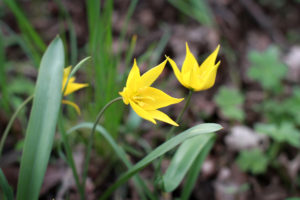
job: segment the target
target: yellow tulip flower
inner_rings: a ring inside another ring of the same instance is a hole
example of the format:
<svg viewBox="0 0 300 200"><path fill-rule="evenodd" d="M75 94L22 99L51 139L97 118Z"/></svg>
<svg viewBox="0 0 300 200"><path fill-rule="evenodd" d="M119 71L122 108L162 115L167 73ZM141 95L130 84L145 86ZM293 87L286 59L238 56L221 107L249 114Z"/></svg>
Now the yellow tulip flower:
<svg viewBox="0 0 300 200"><path fill-rule="evenodd" d="M162 91L156 88L150 87L152 83L156 80L163 70L167 61L166 60L157 66L144 73L141 77L139 69L135 59L133 66L128 76L126 84L122 92L119 92L123 99L123 101L126 105L130 104L134 111L141 117L155 124L157 124L155 120L159 120L170 124L175 126L179 125L168 116L164 113L157 109L181 102L184 98L174 98L168 95Z"/></svg>
<svg viewBox="0 0 300 200"><path fill-rule="evenodd" d="M75 77L71 77L68 82L68 84L65 90L63 95L66 96L80 89L88 86L88 84L84 83L75 83ZM64 89L69 75L71 71L71 66L70 66L64 69L64 71L62 85L62 93ZM73 102L66 100L62 100L62 103L65 104L69 105L73 107L74 107L78 114L80 114L80 110L78 106Z"/></svg>
<svg viewBox="0 0 300 200"><path fill-rule="evenodd" d="M215 64L220 45L217 46L217 47L211 55L199 66L197 61L193 55L190 51L187 42L186 45L186 56L180 72L176 64L171 58L167 57L168 62L169 61L178 80L183 86L190 89L194 91L198 91L205 90L210 88L214 85L216 76L217 70L220 64L220 60L217 64Z"/></svg>

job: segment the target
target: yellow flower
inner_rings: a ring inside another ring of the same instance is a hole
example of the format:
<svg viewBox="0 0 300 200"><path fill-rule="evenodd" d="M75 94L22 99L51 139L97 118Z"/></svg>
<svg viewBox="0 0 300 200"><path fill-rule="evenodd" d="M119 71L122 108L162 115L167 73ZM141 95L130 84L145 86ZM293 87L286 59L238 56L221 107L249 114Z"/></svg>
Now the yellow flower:
<svg viewBox="0 0 300 200"><path fill-rule="evenodd" d="M71 77L68 82L68 84L65 90L63 95L66 96L80 89L88 86L88 84L82 83L75 83L75 77ZM62 85L62 93L64 89L69 75L71 71L71 66L70 66L64 69L64 71ZM62 100L62 103L70 105L73 107L74 107L78 114L80 114L80 110L78 106L73 102L66 100Z"/></svg>
<svg viewBox="0 0 300 200"><path fill-rule="evenodd" d="M150 87L152 83L156 80L163 70L167 61L166 60L157 66L144 73L141 77L140 72L135 59L134 64L130 72L126 83L126 87L124 87L123 91L118 93L122 96L124 102L126 105L130 104L133 109L139 116L156 124L155 120L159 120L170 124L175 126L179 125L164 113L157 109L181 102L183 99L174 98L168 95L162 91L156 88Z"/></svg>
<svg viewBox="0 0 300 200"><path fill-rule="evenodd" d="M169 61L178 80L184 87L197 91L205 90L210 88L214 85L216 76L217 70L220 64L220 60L217 64L215 64L220 45L218 45L214 52L199 66L197 61L193 55L190 51L187 42L186 44L186 56L180 72L176 64L171 58L167 57L168 62Z"/></svg>

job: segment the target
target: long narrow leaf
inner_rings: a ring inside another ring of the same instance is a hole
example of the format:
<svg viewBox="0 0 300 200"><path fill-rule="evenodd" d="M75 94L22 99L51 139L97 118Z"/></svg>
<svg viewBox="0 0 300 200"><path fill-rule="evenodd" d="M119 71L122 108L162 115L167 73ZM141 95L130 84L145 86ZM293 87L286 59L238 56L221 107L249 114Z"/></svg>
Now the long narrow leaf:
<svg viewBox="0 0 300 200"><path fill-rule="evenodd" d="M54 138L55 131L62 95L61 91L62 85L62 80L64 64L64 51L63 44L60 38L58 36L49 46L43 56L41 62L37 81L34 95L33 104L26 132L24 147L21 162L18 184L17 195L17 200L34 200L38 198L44 175L47 167Z"/></svg>
<svg viewBox="0 0 300 200"><path fill-rule="evenodd" d="M46 49L46 45L45 44L38 34L34 29L19 6L15 0L4 0L4 2L14 14L16 18L20 28L25 35L26 33L26 37L30 39L31 40L27 42L32 42L42 51Z"/></svg>
<svg viewBox="0 0 300 200"><path fill-rule="evenodd" d="M197 157L190 169L187 175L180 199L183 200L188 200L193 189L197 179L203 163L208 154L213 146L216 137L212 137L206 144L203 148L200 153Z"/></svg>
<svg viewBox="0 0 300 200"><path fill-rule="evenodd" d="M3 193L4 197L4 200L12 200L14 199L13 195L13 191L10 185L9 185L5 176L0 167L0 189ZM0 193L0 197L2 196Z"/></svg>
<svg viewBox="0 0 300 200"><path fill-rule="evenodd" d="M176 189L194 162L197 157L204 148L209 141L214 135L214 134L209 133L211 134L200 135L191 139L187 140L181 144L176 153L173 157L171 162L164 176L163 175L164 188L166 192L170 192Z"/></svg>
<svg viewBox="0 0 300 200"><path fill-rule="evenodd" d="M112 192L127 181L134 175L141 170L146 166L159 157L169 151L175 147L179 144L188 139L202 134L205 134L218 131L222 128L219 124L209 123L205 123L207 124L203 124L197 125L183 132L167 141L155 149L145 157L119 178L117 182L107 189L105 193L99 198L102 199L106 199L110 196Z"/></svg>

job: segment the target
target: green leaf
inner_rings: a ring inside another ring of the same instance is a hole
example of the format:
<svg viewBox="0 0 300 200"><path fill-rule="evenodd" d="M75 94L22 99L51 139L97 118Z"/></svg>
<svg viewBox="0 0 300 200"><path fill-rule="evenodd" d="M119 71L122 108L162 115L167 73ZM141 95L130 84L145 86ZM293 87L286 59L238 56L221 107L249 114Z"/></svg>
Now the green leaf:
<svg viewBox="0 0 300 200"><path fill-rule="evenodd" d="M276 92L280 91L281 87L280 83L285 76L287 72L287 68L286 65L281 62L279 56L279 50L278 48L274 46L270 46L268 49L263 52L254 51L250 51L248 55L248 58L251 63L251 66L248 72L248 76L254 80L259 82L262 86L265 89L271 91Z"/></svg>
<svg viewBox="0 0 300 200"><path fill-rule="evenodd" d="M289 98L283 103L283 107L288 114L291 115L293 120L299 125L300 125L300 93L300 89L299 87L295 87L293 91L293 95Z"/></svg>
<svg viewBox="0 0 300 200"><path fill-rule="evenodd" d="M216 103L220 108L223 115L227 118L232 120L243 121L245 117L245 114L241 107L244 102L244 97L238 90L231 88L225 87L221 87L215 97L214 100Z"/></svg>
<svg viewBox="0 0 300 200"><path fill-rule="evenodd" d="M193 18L199 22L200 23L204 25L212 27L215 26L216 23L210 7L207 1L191 0L168 0L168 2L178 9L178 10L192 18Z"/></svg>
<svg viewBox="0 0 300 200"><path fill-rule="evenodd" d="M265 124L259 123L255 125L255 130L260 133L265 134L269 136L273 139L279 142L286 142L295 147L296 147L300 148L300 131L290 122L283 122L278 126L274 124Z"/></svg>
<svg viewBox="0 0 300 200"><path fill-rule="evenodd" d="M111 146L121 161L125 164L128 169L132 167L132 165L130 161L127 157L127 155L123 149L123 148L119 146L109 132L103 127L99 125L96 126L96 131L102 135L107 141ZM150 199L155 199L155 198L151 192L147 187L143 180L142 180L138 175L134 177L134 181L137 187L139 193L142 194L141 186L144 192L146 192ZM84 122L72 127L69 131L68 129L68 134L69 134L79 129L85 128L92 129L94 124L95 123Z"/></svg>
<svg viewBox="0 0 300 200"><path fill-rule="evenodd" d="M33 82L25 78L21 77L17 77L7 86L8 92L9 90L10 95L19 94L24 94L28 95L32 94L34 90L34 86Z"/></svg>
<svg viewBox="0 0 300 200"><path fill-rule="evenodd" d="M58 37L51 42L43 56L41 62L38 76L34 95L33 104L30 116L26 133L24 147L21 162L18 184L17 197L18 200L34 200L38 198L44 175L47 167L54 138L56 126L62 95L61 88L62 90L62 80L64 64L64 48L61 39Z"/></svg>
<svg viewBox="0 0 300 200"><path fill-rule="evenodd" d="M215 138L216 138L215 136L209 140L205 145L201 151L198 155L196 159L190 169L185 180L185 183L182 190L181 198L179 199L184 200L190 199L189 198L196 182L203 163L208 154L212 148L214 143L215 143Z"/></svg>
<svg viewBox="0 0 300 200"><path fill-rule="evenodd" d="M205 123L207 124L203 124L197 125L183 132L172 138L156 148L140 161L131 168L118 179L118 181L108 188L100 198L101 199L106 199L110 196L112 192L127 181L134 175L145 167L149 164L154 160L161 156L175 147L179 144L190 138L203 134L205 134L218 131L222 128L219 124L209 123Z"/></svg>
<svg viewBox="0 0 300 200"><path fill-rule="evenodd" d="M213 138L214 134L204 134L206 135L201 135L187 140L182 143L176 153L173 157L171 162L166 172L163 177L164 189L166 192L170 192L176 189L180 183L183 179L185 175L191 167L195 161L198 156L205 147L208 142Z"/></svg>
<svg viewBox="0 0 300 200"><path fill-rule="evenodd" d="M0 188L3 193L4 199L5 200L13 200L14 198L13 194L13 190L10 185L9 185L5 176L1 168L0 169ZM0 197L2 196L1 194Z"/></svg>
<svg viewBox="0 0 300 200"><path fill-rule="evenodd" d="M268 164L268 159L266 155L259 149L253 149L251 150L247 150L241 151L236 161L240 168L244 171L249 171L254 174L261 174L265 172L267 168Z"/></svg>

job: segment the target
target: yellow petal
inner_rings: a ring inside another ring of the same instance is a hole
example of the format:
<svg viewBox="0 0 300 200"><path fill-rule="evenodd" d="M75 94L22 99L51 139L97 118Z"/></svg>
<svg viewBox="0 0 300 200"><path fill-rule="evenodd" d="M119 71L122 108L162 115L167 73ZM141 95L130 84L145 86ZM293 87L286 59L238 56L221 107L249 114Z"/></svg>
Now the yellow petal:
<svg viewBox="0 0 300 200"><path fill-rule="evenodd" d="M176 77L181 84L185 86L184 81L183 83L182 75L178 68L176 63L170 58L166 56L166 57L170 64L173 70Z"/></svg>
<svg viewBox="0 0 300 200"><path fill-rule="evenodd" d="M164 61L155 67L151 69L142 75L141 78L140 87L147 87L151 85L158 77L162 72L164 68L167 61L166 59L165 61Z"/></svg>
<svg viewBox="0 0 300 200"><path fill-rule="evenodd" d="M197 86L198 87L193 90L197 91L204 90L211 88L214 85L216 76L217 70L221 62L220 60L216 65L210 68L209 70L205 71L205 73L201 75L201 78L199 83L201 83Z"/></svg>
<svg viewBox="0 0 300 200"><path fill-rule="evenodd" d="M119 93L122 97L124 103L127 105L129 104L129 100L126 90L127 92L126 86L121 93L120 91Z"/></svg>
<svg viewBox="0 0 300 200"><path fill-rule="evenodd" d="M77 105L77 104L74 103L70 101L66 100L62 100L62 103L65 104L72 106L76 111L78 114L79 116L81 114L80 109Z"/></svg>
<svg viewBox="0 0 300 200"><path fill-rule="evenodd" d="M139 92L136 100L136 102L141 102L141 107L146 110L154 110L174 104L181 102L184 99L182 98L174 98L172 97L160 90L152 87L148 87L138 91Z"/></svg>
<svg viewBox="0 0 300 200"><path fill-rule="evenodd" d="M129 102L131 106L136 113L137 114L142 118L147 120L155 124L156 124L156 122L150 114L150 113L146 111L132 101L130 99Z"/></svg>
<svg viewBox="0 0 300 200"><path fill-rule="evenodd" d="M199 66L197 61L194 56L190 51L188 45L188 43L186 43L186 56L181 70L182 74L189 73L187 72L195 73L197 69Z"/></svg>
<svg viewBox="0 0 300 200"><path fill-rule="evenodd" d="M70 66L64 69L63 79L67 79L71 71L72 66Z"/></svg>
<svg viewBox="0 0 300 200"><path fill-rule="evenodd" d="M134 63L132 68L130 72L129 73L126 84L126 87L133 90L136 90L138 83L140 79L140 71L137 65L136 60L137 59L134 59Z"/></svg>
<svg viewBox="0 0 300 200"><path fill-rule="evenodd" d="M66 96L80 89L88 86L88 84L82 83L74 83L75 79L76 78L72 79L73 77L69 80L69 82L66 89L64 93L64 96Z"/></svg>
<svg viewBox="0 0 300 200"><path fill-rule="evenodd" d="M210 71L210 68L213 68L215 66L216 60L220 47L220 46L219 44L212 54L208 56L208 57L201 65L198 72L201 76L206 71Z"/></svg>
<svg viewBox="0 0 300 200"><path fill-rule="evenodd" d="M175 126L179 126L176 122L172 120L169 116L162 112L158 110L154 110L152 111L148 111L154 119L162 121L170 124Z"/></svg>

